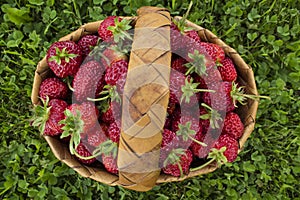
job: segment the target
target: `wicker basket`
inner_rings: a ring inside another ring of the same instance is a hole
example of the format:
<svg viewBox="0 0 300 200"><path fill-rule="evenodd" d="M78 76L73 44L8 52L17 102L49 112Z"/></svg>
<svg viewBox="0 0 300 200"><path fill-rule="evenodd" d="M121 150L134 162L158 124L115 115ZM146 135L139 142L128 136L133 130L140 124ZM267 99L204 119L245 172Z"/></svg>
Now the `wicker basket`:
<svg viewBox="0 0 300 200"><path fill-rule="evenodd" d="M86 166L80 163L71 155L67 146L57 139L45 135L44 137L56 157L63 162L72 168L84 177L90 178L95 180L112 186L121 185L127 188L139 191L145 191L149 190L153 187L153 183L145 183L147 184L139 183L131 184L127 185L120 181L119 176L108 173L105 169ZM198 31L198 33L202 41L214 43L222 47L228 57L229 56L234 61L238 74L238 80L241 84L246 86L245 89L248 94L258 95L253 72L250 66L248 66L237 52L232 48L227 45L220 39L210 31L187 20L187 25ZM243 136L239 139L240 151L253 130L255 123L255 119L258 106L258 102L248 99L246 105L239 107L237 111L245 126ZM49 67L47 65L46 58L43 58L38 64L35 72L31 100L34 105L41 104L38 97L39 87L42 81L49 75L50 71ZM183 177L174 177L169 175L161 174L154 178L154 184L177 181L181 181L185 179L212 172L217 169L216 163L213 163L200 170L191 172ZM61 38L60 41L71 40L77 42L83 35L96 33L101 21L89 23L82 26L77 30ZM136 21L138 17L125 17L129 19ZM180 17L176 17L175 18L180 19Z"/></svg>

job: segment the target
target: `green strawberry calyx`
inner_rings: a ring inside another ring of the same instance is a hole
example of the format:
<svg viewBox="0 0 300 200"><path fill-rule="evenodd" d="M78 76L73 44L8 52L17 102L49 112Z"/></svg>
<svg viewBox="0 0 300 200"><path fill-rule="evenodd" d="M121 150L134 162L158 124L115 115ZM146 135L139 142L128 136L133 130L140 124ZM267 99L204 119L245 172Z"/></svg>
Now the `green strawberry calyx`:
<svg viewBox="0 0 300 200"><path fill-rule="evenodd" d="M219 167L223 164L227 163L228 162L226 156L224 154L225 150L226 152L226 148L225 146L219 149L213 148L211 149L209 155L208 153L207 159L211 159L209 161L200 166L195 168L191 168L190 171L196 171L202 169L207 166L214 162L216 162L217 167Z"/></svg>
<svg viewBox="0 0 300 200"><path fill-rule="evenodd" d="M216 110L211 108L211 107L204 103L201 103L201 107L202 105L206 110L209 113L201 115L200 114L200 119L207 120L208 118L210 122L210 126L214 129L216 129L220 128L219 123L219 121L223 121L222 120L220 113Z"/></svg>
<svg viewBox="0 0 300 200"><path fill-rule="evenodd" d="M261 98L268 99L270 99L270 97L257 95L246 94L244 88L246 87L242 86L238 86L238 84L234 82L232 82L232 88L230 94L230 95L232 98L234 106L238 108L237 103L244 105L247 103L245 102L247 99L251 99L257 101Z"/></svg>
<svg viewBox="0 0 300 200"><path fill-rule="evenodd" d="M96 148L93 152L93 156L96 157L103 154L103 155L107 156L111 156L115 159L117 157L118 151L118 144L109 139L107 139L107 140L103 142L97 147Z"/></svg>
<svg viewBox="0 0 300 200"><path fill-rule="evenodd" d="M208 75L206 71L207 67L206 68L207 59L205 55L200 53L198 50L194 50L194 52L192 53L188 53L188 56L191 60L191 62L186 63L184 66L188 69L185 75L188 75L194 73L198 74L200 76L206 76Z"/></svg>
<svg viewBox="0 0 300 200"><path fill-rule="evenodd" d="M113 35L114 41L117 43L122 40L125 40L125 38L132 40L132 38L128 32L126 32L132 28L130 24L131 22L131 20L122 19L120 22L118 17L117 16L114 20L114 26L111 26L107 27L107 30L111 31Z"/></svg>
<svg viewBox="0 0 300 200"><path fill-rule="evenodd" d="M202 146L207 146L206 144L197 140L192 136L195 136L197 134L196 131L191 129L191 122L189 121L184 124L178 124L178 126L179 130L176 131L176 135L179 136L181 136L184 141L188 141L186 140L190 139L198 144Z"/></svg>
<svg viewBox="0 0 300 200"><path fill-rule="evenodd" d="M45 129L46 122L48 121L50 114L51 107L48 107L49 99L48 95L45 100L41 98L42 104L43 105L38 105L34 106L33 113L32 121L32 126L37 127L41 135L44 133Z"/></svg>
<svg viewBox="0 0 300 200"><path fill-rule="evenodd" d="M171 164L172 165L173 165L177 164L180 171L181 177L183 176L183 172L182 167L180 163L181 159L181 156L184 156L186 154L185 149L181 148L176 148L178 149L174 149L170 151L170 152L164 161L163 166L164 167L166 167Z"/></svg>
<svg viewBox="0 0 300 200"><path fill-rule="evenodd" d="M187 26L186 25L186 20L189 14L193 4L193 2L191 1L188 8L186 12L181 19L177 21L178 20L173 20L173 22L178 28L182 34L186 31L193 30L193 29Z"/></svg>
<svg viewBox="0 0 300 200"><path fill-rule="evenodd" d="M78 154L76 150L81 140L81 134L83 131L84 127L84 123L82 119L81 118L81 114L79 110L76 110L74 115L69 109L64 110L65 118L58 123L64 125L62 128L63 131L61 136L59 137L62 138L69 137L70 135L69 150L71 154L71 155L75 155L83 159L90 159L87 157L83 157Z"/></svg>
<svg viewBox="0 0 300 200"><path fill-rule="evenodd" d="M74 58L78 56L78 54L72 54L68 53L67 49L66 48L65 46L63 49L60 50L57 46L55 49L56 51L56 55L53 56L49 58L49 61L54 61L58 64L61 64L61 61L64 60L65 60L65 62L69 63L71 58Z"/></svg>
<svg viewBox="0 0 300 200"><path fill-rule="evenodd" d="M214 90L202 89L197 89L197 88L199 84L200 83L193 83L193 79L191 77L190 80L187 78L185 78L185 86L184 84L181 88L181 90L183 93L181 97L181 102L182 104L183 100L187 103L191 102L190 101L190 98L194 95L196 94L194 93L203 92L215 92Z"/></svg>
<svg viewBox="0 0 300 200"><path fill-rule="evenodd" d="M121 103L121 99L119 93L117 91L117 86L114 85L114 86L108 84L104 86L103 91L100 92L100 96L103 96L99 98L92 98L88 97L87 100L95 102L98 101L102 101L110 99L111 101L115 101L119 103Z"/></svg>

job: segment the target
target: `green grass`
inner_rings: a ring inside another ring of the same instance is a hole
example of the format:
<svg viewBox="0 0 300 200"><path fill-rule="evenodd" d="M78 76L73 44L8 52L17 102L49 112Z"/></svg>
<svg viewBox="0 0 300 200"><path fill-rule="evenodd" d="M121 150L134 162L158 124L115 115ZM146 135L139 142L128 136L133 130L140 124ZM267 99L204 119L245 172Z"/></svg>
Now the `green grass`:
<svg viewBox="0 0 300 200"><path fill-rule="evenodd" d="M44 55L50 44L85 23L102 19L108 15L135 15L136 9L143 5L159 5L171 8L172 15L184 15L189 2L185 0L173 1L155 1L145 0L139 1L115 0L111 1L99 0L69 0L63 1L45 0L5 0L1 2L0 35L0 128L0 199L155 199L160 200L175 199L300 199L300 101L300 4L295 0L242 0L228 0L224 3L212 0L198 1L194 4L188 19L211 30L238 51L255 72L257 85L260 93L271 97L272 100L261 100L255 130L247 142L245 148L234 163L223 166L215 172L178 183L168 183L157 186L151 191L144 193L135 192L118 187L110 187L80 176L67 166L56 159L51 152L47 144L39 135L38 131L30 126L29 122L31 105L30 97L35 67L37 63Z"/></svg>

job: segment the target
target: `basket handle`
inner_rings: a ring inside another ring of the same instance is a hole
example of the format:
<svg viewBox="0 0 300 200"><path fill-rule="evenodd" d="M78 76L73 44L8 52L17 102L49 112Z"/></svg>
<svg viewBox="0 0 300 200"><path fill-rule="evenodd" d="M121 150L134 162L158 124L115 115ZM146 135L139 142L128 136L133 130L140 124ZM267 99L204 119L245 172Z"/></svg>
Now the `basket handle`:
<svg viewBox="0 0 300 200"><path fill-rule="evenodd" d="M137 11L138 15L135 27L134 38L131 51L127 76L123 96L122 119L122 128L117 161L119 172L119 184L127 188L139 191L146 191L152 189L156 182L160 174L159 158L160 156L160 147L162 139L162 131L166 117L169 95L169 84L171 59L170 40L170 28L171 20L170 13L164 8L150 7L142 7Z"/></svg>

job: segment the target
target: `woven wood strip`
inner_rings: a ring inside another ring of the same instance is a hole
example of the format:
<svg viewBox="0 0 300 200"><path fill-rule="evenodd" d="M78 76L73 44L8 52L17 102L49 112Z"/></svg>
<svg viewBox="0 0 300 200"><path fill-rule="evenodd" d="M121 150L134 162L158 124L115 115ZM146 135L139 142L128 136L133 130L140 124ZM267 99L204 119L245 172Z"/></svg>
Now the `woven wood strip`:
<svg viewBox="0 0 300 200"><path fill-rule="evenodd" d="M171 56L170 47L170 28L171 18L169 12L164 9L153 7L142 7L138 12L138 17L136 21L132 50L130 56L128 72L124 89L123 100L122 123L122 128L121 137L119 145L118 161L120 184L125 187L139 191L146 191L151 189L156 183L156 181L160 174L159 161L162 136L161 132L165 121L169 95L169 83Z"/></svg>

